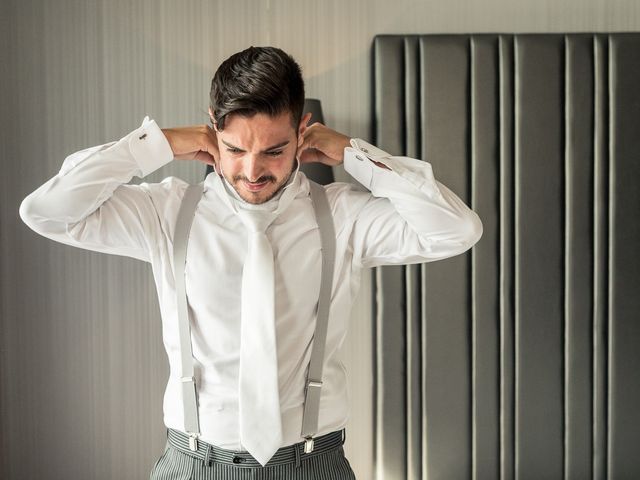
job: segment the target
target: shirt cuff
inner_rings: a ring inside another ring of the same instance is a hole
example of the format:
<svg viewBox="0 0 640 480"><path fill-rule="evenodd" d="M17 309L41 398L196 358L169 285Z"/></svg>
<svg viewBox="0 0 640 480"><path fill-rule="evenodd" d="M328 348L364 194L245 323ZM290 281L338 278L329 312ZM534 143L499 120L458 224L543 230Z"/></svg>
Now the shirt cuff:
<svg viewBox="0 0 640 480"><path fill-rule="evenodd" d="M390 154L363 140L358 138L350 138L351 147L345 147L344 154L344 167L346 171L360 183L371 191L375 176L381 171L389 173L393 173L393 163ZM389 170L374 164L373 161L379 162L389 167Z"/></svg>
<svg viewBox="0 0 640 480"><path fill-rule="evenodd" d="M351 144L358 148L345 147L344 164L345 170L359 182L372 192L373 196L386 196L390 189L413 187L426 193L431 198L437 197L442 199L442 194L439 189L438 183L435 179L430 163L420 160L404 156L394 156L360 139L352 139ZM371 161L367 161L367 158L381 163L390 168L388 169L376 165ZM398 187L397 181L408 182L404 186Z"/></svg>
<svg viewBox="0 0 640 480"><path fill-rule="evenodd" d="M174 159L173 152L166 137L154 120L150 120L149 116L145 116L141 126L129 134L128 142L130 150L140 169L141 178L160 168Z"/></svg>
<svg viewBox="0 0 640 480"><path fill-rule="evenodd" d="M352 147L353 148L363 153L372 160L379 161L386 158L390 157L392 155L385 151L359 138L353 138L349 140Z"/></svg>

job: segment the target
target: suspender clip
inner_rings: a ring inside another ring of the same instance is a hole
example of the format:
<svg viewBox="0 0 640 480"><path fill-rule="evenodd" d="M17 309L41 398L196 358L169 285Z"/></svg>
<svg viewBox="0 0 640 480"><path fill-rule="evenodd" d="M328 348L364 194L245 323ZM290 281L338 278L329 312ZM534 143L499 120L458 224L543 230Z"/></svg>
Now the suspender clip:
<svg viewBox="0 0 640 480"><path fill-rule="evenodd" d="M198 449L198 444L197 439L199 435L198 433L194 433L188 432L189 438L189 447L191 451L197 451Z"/></svg>
<svg viewBox="0 0 640 480"><path fill-rule="evenodd" d="M322 381L317 381L309 380L307 385L307 389L309 389L309 387L313 387L320 388L322 387L323 383Z"/></svg>
<svg viewBox="0 0 640 480"><path fill-rule="evenodd" d="M304 448L304 453L309 453L313 451L314 445L314 439L311 437L304 437L306 438Z"/></svg>

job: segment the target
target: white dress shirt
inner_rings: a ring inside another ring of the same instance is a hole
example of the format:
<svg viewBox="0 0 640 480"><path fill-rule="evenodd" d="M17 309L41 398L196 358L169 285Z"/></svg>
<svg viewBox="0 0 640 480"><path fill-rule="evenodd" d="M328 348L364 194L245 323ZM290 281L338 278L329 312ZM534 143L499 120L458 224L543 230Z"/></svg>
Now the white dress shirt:
<svg viewBox="0 0 640 480"><path fill-rule="evenodd" d="M168 141L155 121L145 117L141 126L119 140L79 151L66 157L58 173L22 200L19 212L23 221L34 231L54 241L89 250L135 258L151 264L161 312L163 341L171 368L163 403L165 426L183 431L178 323L173 260L173 240L177 213L188 182L171 175L158 183L128 184L134 175L141 179L174 159ZM349 416L346 371L338 356L346 334L352 305L367 267L436 261L460 254L471 248L482 237L482 220L448 188L435 179L430 162L389 154L360 139L353 139L344 152L344 169L367 189L339 181L325 186L336 229L336 261L326 345L317 436L345 427ZM201 439L225 449L242 450L239 435L238 396L241 274L247 246L247 232L241 220L230 209L224 195L239 195L214 171L205 178L204 191L193 220L187 252L185 279L190 315L195 377L198 386ZM301 432L305 380L310 357L320 283L321 254L319 233L309 193L309 183L303 172L297 170L287 186L299 190L291 204L265 231L273 247L275 268L275 313L279 383L284 445L304 441ZM372 159L389 166L390 171L373 163Z"/></svg>

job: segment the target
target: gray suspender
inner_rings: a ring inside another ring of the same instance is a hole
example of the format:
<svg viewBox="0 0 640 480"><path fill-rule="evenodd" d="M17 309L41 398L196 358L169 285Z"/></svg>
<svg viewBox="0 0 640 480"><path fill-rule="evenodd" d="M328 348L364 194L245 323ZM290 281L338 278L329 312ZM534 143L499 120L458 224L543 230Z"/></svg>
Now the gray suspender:
<svg viewBox="0 0 640 480"><path fill-rule="evenodd" d="M185 273L186 251L189 233L197 204L202 195L204 182L189 186L186 191L179 210L174 235L174 261L180 344L181 360L181 376L185 431L189 433L190 450L197 451L197 438L200 434L198 413L197 394L194 374L188 310L185 283Z"/></svg>
<svg viewBox="0 0 640 480"><path fill-rule="evenodd" d="M312 201L321 237L322 255L322 270L320 294L317 309L317 320L307 378L302 426L302 436L306 438L304 453L313 451L313 437L317 432L324 354L333 277L335 250L335 233L332 216L324 188L320 185L309 180ZM197 439L200 434L198 412L197 392L194 374L187 300L185 288L185 266L188 238L196 207L202 195L204 181L187 188L179 210L174 237L174 258L181 358L181 375L185 430L189 435L190 450L198 450Z"/></svg>
<svg viewBox="0 0 640 480"><path fill-rule="evenodd" d="M335 250L335 234L332 216L324 188L313 181L309 180L312 201L317 222L319 227L321 239L322 259L321 285L317 310L317 318L305 392L302 428L302 434L306 439L304 451L309 454L313 449L313 437L318 429L318 419L325 345L330 305L334 266Z"/></svg>

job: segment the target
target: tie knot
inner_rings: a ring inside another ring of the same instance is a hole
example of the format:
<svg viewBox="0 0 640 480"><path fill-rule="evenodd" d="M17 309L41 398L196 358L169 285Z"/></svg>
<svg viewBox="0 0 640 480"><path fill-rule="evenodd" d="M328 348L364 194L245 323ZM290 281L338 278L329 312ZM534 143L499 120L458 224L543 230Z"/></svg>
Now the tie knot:
<svg viewBox="0 0 640 480"><path fill-rule="evenodd" d="M275 212L264 211L260 210L239 210L238 215L250 232L260 233L264 233L269 225L270 225L277 216Z"/></svg>

